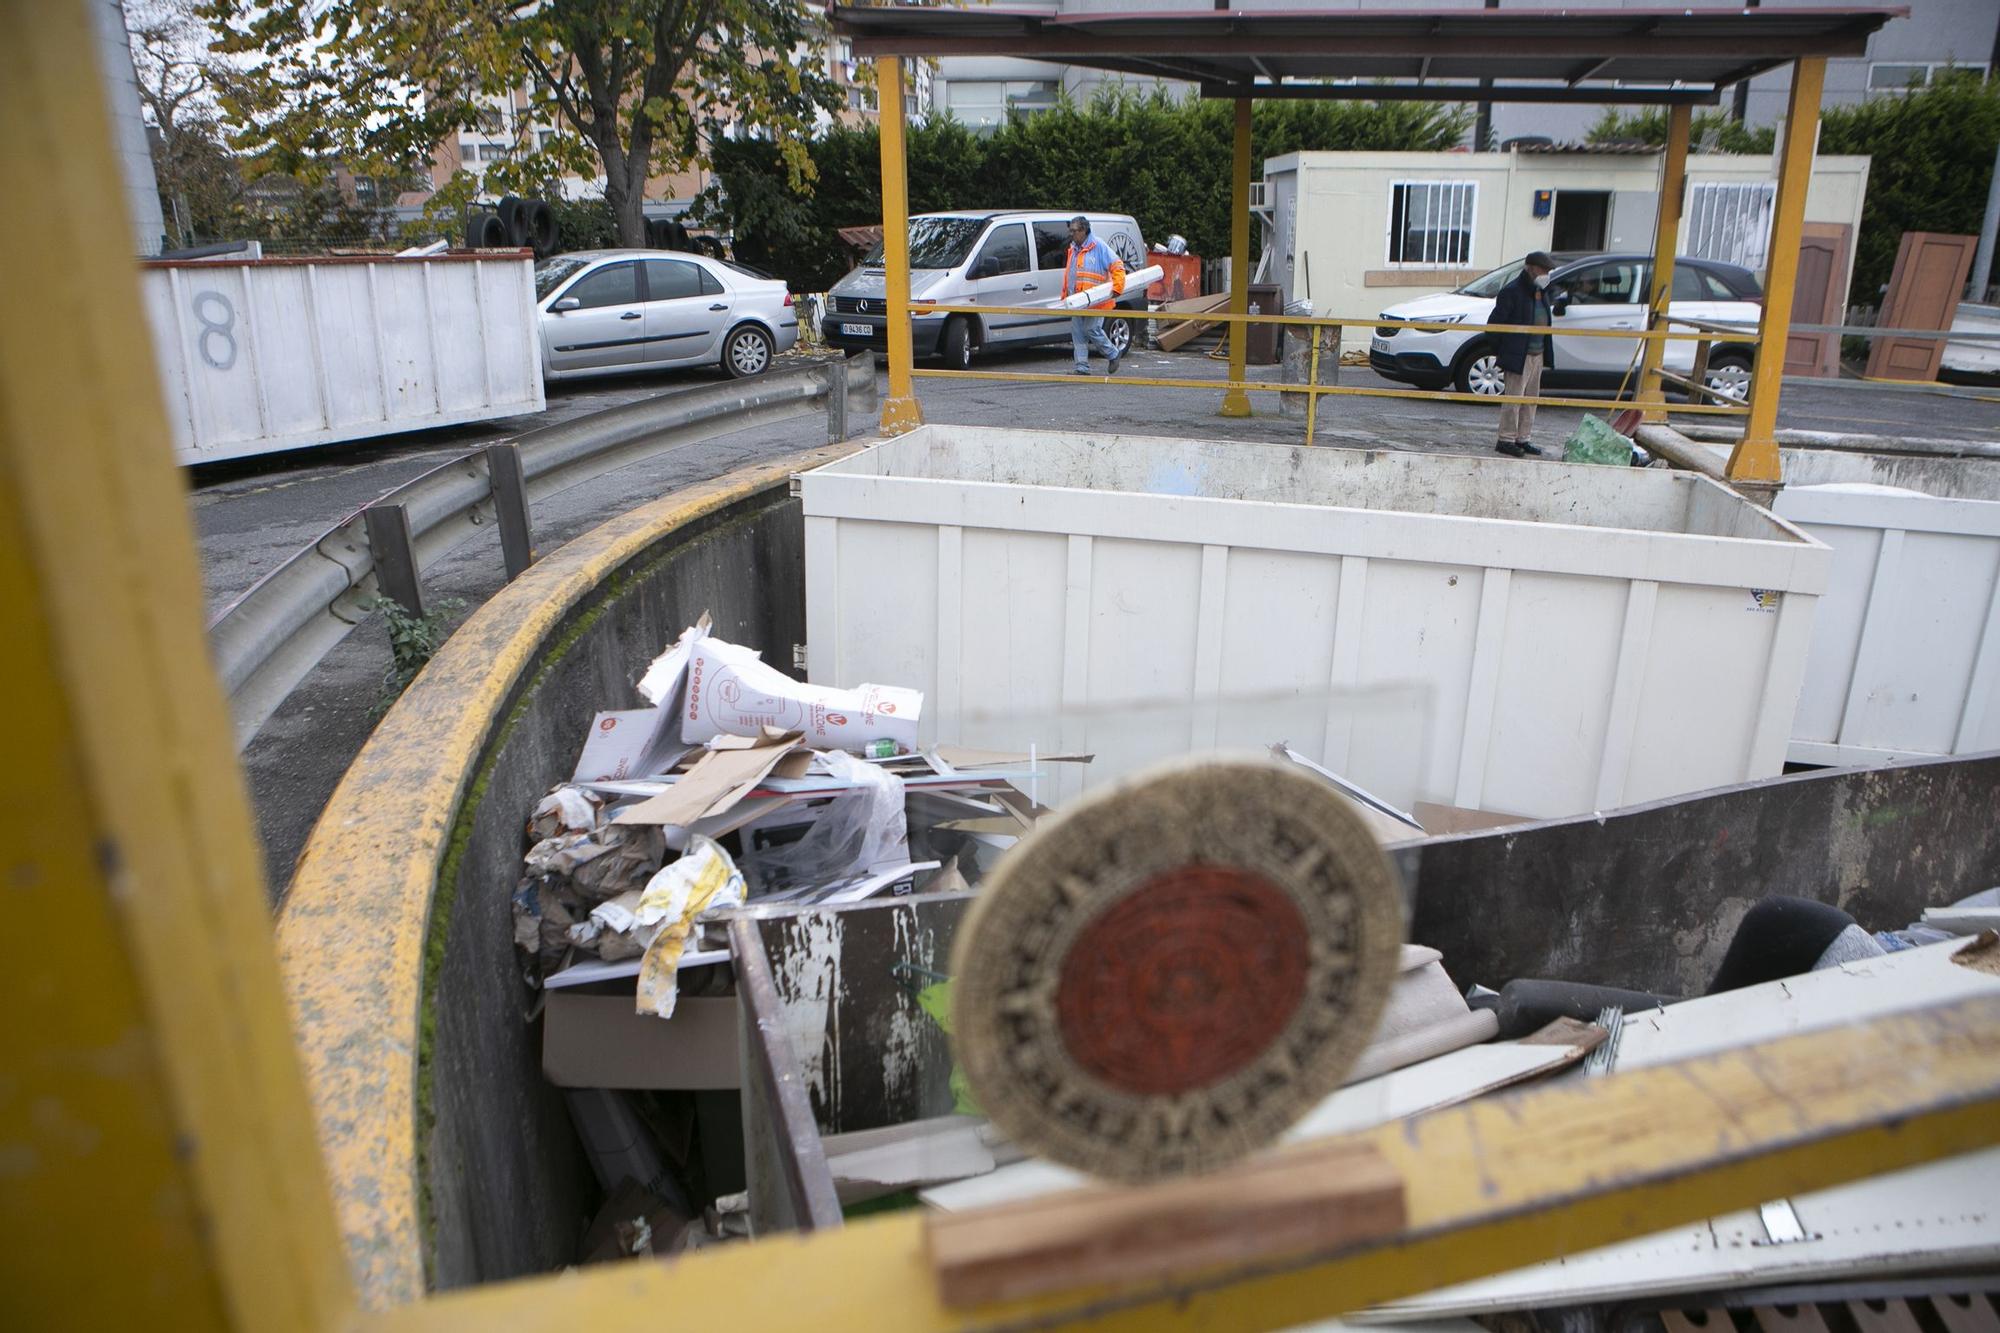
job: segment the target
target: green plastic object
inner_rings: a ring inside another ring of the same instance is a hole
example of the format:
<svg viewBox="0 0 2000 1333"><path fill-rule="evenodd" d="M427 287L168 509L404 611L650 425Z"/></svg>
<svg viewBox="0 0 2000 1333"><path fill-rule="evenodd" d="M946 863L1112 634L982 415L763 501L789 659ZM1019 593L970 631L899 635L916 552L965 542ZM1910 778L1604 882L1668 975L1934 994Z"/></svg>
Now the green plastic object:
<svg viewBox="0 0 2000 1333"><path fill-rule="evenodd" d="M1630 466L1633 458L1633 441L1615 430L1602 418L1586 414L1577 430L1565 441L1563 455L1564 462Z"/></svg>
<svg viewBox="0 0 2000 1333"><path fill-rule="evenodd" d="M947 980L926 987L917 993L916 998L919 1005L948 1036L951 1032L951 1004L952 982ZM949 1088L953 1095L955 1113L976 1116L983 1114L973 1097L961 1067L954 1061L949 1078Z"/></svg>

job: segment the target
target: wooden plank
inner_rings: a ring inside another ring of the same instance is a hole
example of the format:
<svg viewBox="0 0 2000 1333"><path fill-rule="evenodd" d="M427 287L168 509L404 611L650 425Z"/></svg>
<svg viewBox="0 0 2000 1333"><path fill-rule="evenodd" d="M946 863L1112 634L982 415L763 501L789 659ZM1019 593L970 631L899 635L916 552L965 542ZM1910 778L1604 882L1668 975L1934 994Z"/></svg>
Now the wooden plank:
<svg viewBox="0 0 2000 1333"><path fill-rule="evenodd" d="M1190 321L1174 325L1159 333L1155 345L1162 351L1173 351L1199 335L1218 326L1218 321ZM1206 313L1222 309L1229 302L1228 292L1166 304L1162 312L1179 313Z"/></svg>
<svg viewBox="0 0 2000 1333"><path fill-rule="evenodd" d="M2000 1333L2000 1315L1997 1315L1991 1294L1978 1291L1932 1296L1929 1303L1949 1333Z"/></svg>
<svg viewBox="0 0 2000 1333"><path fill-rule="evenodd" d="M1890 1298L1879 1301L1851 1300L1844 1303L1860 1333L1921 1333L1921 1328L1908 1303L1902 1299ZM1882 1307L1878 1310L1873 1307L1878 1304Z"/></svg>
<svg viewBox="0 0 2000 1333"><path fill-rule="evenodd" d="M749 1157L751 1195L769 1197L793 1228L808 1231L839 1228L843 1218L803 1080L787 1038L783 1011L755 921L740 915L729 922L729 942L743 1014L745 1140L753 1149ZM776 1181L760 1180L759 1167L767 1157L775 1159Z"/></svg>
<svg viewBox="0 0 2000 1333"><path fill-rule="evenodd" d="M1816 1306L1809 1304L1802 1304L1782 1309L1775 1306L1758 1306L1753 1309L1763 1333L1828 1333L1826 1325Z"/></svg>
<svg viewBox="0 0 2000 1333"><path fill-rule="evenodd" d="M1371 1148L1343 1143L1274 1153L1223 1176L1195 1177L1135 1188L1094 1187L971 1212L934 1214L925 1223L925 1246L944 1305L955 1308L1025 1298L1080 1286L1158 1280L1213 1266L1274 1261L1394 1234L1405 1222L1402 1176Z"/></svg>

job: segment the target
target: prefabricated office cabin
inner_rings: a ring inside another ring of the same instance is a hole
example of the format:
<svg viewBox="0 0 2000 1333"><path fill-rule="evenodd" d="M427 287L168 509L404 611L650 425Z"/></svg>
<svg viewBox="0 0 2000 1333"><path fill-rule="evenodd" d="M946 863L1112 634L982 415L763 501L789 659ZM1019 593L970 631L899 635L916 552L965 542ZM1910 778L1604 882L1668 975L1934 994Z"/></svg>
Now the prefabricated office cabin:
<svg viewBox="0 0 2000 1333"><path fill-rule="evenodd" d="M1279 284L1286 302L1311 301L1315 312L1347 315L1379 310L1428 293L1451 290L1532 250L1650 252L1656 228L1661 152L1601 145L1557 146L1494 152L1301 152L1265 161L1261 211L1272 253L1258 280ZM1678 253L1736 264L1764 275L1777 171L1770 155L1690 155ZM1808 237L1822 232L1833 245L1840 290L1849 284L1870 166L1867 156L1820 156L1813 163L1804 214ZM1367 328L1345 328L1344 344L1366 347Z"/></svg>

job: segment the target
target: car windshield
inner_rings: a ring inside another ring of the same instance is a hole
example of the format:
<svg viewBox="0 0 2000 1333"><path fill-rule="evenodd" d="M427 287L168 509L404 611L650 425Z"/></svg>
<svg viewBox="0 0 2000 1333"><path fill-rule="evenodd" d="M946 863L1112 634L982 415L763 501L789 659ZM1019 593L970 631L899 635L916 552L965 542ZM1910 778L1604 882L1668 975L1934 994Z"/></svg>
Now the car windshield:
<svg viewBox="0 0 2000 1333"><path fill-rule="evenodd" d="M1500 291L1522 271L1524 261L1518 260L1487 273L1470 283L1458 289L1458 293L1488 299L1496 298Z"/></svg>
<svg viewBox="0 0 2000 1333"><path fill-rule="evenodd" d="M536 300L544 299L565 281L590 262L587 258L571 255L543 259L534 266Z"/></svg>
<svg viewBox="0 0 2000 1333"><path fill-rule="evenodd" d="M914 217L910 222L910 267L914 270L940 270L953 268L964 262L975 242L986 226L984 217ZM884 260L884 247L879 241L862 262L868 266L880 266Z"/></svg>

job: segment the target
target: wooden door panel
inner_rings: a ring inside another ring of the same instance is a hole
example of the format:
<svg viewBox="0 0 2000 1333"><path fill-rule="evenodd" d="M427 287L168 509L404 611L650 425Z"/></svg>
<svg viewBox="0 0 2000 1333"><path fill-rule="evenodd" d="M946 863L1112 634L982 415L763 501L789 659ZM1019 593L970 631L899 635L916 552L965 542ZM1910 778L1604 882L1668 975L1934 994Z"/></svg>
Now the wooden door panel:
<svg viewBox="0 0 2000 1333"><path fill-rule="evenodd" d="M1966 283L1976 244L1974 236L1911 232L1903 234L1893 274L1877 322L1879 327L1939 331L1949 329ZM1872 378L1935 380L1943 355L1943 340L1874 339L1867 373Z"/></svg>
<svg viewBox="0 0 2000 1333"><path fill-rule="evenodd" d="M1803 231L1791 319L1794 325L1839 325L1844 319L1847 259L1851 228L1848 224L1807 223ZM1839 335L1828 333L1793 333L1786 343L1785 374L1830 377L1838 374Z"/></svg>

